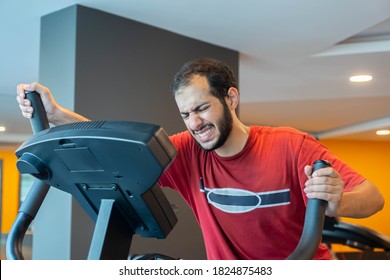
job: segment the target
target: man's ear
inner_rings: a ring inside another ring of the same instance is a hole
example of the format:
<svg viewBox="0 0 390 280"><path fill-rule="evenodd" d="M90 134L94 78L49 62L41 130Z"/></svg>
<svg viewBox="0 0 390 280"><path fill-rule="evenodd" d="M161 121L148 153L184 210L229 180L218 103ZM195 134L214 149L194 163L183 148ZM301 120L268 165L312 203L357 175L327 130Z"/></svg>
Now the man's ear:
<svg viewBox="0 0 390 280"><path fill-rule="evenodd" d="M236 109L239 103L239 93L237 89L238 88L232 87L231 86L228 90L227 95L227 100L228 106L232 109Z"/></svg>

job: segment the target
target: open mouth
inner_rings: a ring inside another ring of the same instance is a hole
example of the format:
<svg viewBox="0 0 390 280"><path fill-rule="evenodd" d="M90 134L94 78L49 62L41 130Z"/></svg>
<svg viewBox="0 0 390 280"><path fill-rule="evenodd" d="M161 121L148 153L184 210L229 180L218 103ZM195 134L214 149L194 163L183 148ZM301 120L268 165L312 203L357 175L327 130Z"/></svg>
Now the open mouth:
<svg viewBox="0 0 390 280"><path fill-rule="evenodd" d="M205 142L210 140L213 134L214 126L210 125L203 126L200 130L194 131L193 132L197 139L201 142Z"/></svg>

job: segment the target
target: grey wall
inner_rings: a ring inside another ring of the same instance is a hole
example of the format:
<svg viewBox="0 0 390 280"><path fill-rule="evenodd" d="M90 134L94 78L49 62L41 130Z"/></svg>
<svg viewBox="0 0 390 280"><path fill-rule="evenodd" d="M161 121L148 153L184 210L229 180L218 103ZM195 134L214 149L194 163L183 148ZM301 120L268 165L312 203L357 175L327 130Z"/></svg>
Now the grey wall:
<svg viewBox="0 0 390 280"><path fill-rule="evenodd" d="M77 16L77 54L76 67L77 71L75 103L76 110L94 119L118 119L156 123L162 125L168 133L180 131L185 128L171 93L170 86L173 76L179 69L184 62L203 56L211 56L227 62L238 72L238 53L233 51L196 40L134 21L91 9L79 6Z"/></svg>
<svg viewBox="0 0 390 280"><path fill-rule="evenodd" d="M58 101L63 105L93 119L125 120L147 122L159 124L170 134L183 130L184 126L170 90L170 84L174 74L184 62L202 56L208 56L223 60L232 66L238 75L238 53L233 51L110 14L81 6L72 6L42 18L40 73L40 81L51 88ZM131 253L145 253L156 252L184 259L206 259L202 237L198 226L191 211L179 195L168 189L166 193L171 203L176 205L179 222L166 240L144 239L136 236L133 240ZM89 244L93 224L70 197L61 202L66 207L54 214L68 217L60 220L65 221L66 226L56 226L52 219L48 222L41 222L46 239L35 237L37 245L49 248L48 231L54 231L59 228L69 236L64 246L69 248L68 252L63 254L54 253L52 248L43 254L36 254L38 259L60 258L83 259L86 253L85 244ZM42 209L48 216L53 216L52 209ZM65 247L57 250L66 251Z"/></svg>

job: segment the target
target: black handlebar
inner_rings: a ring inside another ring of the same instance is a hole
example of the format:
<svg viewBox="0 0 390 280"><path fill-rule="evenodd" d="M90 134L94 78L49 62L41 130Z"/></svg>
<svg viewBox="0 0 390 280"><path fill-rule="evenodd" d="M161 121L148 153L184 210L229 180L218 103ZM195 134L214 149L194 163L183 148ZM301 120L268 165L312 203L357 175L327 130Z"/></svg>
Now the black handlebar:
<svg viewBox="0 0 390 280"><path fill-rule="evenodd" d="M49 190L50 186L37 179L33 184L24 201L20 208L17 216L11 228L7 239L6 248L6 255L8 260L23 260L22 246L25 235L32 221L33 221ZM25 92L26 98L30 100L31 104L34 109L33 115L30 121L34 135L35 134L50 127L45 110L41 99L39 93L34 91L32 92Z"/></svg>
<svg viewBox="0 0 390 280"><path fill-rule="evenodd" d="M300 240L297 246L293 252L288 256L287 260L307 260L312 259L316 252L320 243L321 239L325 216L325 212L327 204L326 200L314 199L308 199L306 211L305 215L304 226ZM328 161L322 160L318 160L313 163L313 172L317 170L322 168L331 167L331 165Z"/></svg>
<svg viewBox="0 0 390 280"><path fill-rule="evenodd" d="M30 122L31 122L32 129L34 134L46 129L49 128L49 124L45 109L44 108L42 101L39 94L35 91L27 91L26 93L25 91L26 97L26 99L30 100L32 106L34 110L33 115Z"/></svg>

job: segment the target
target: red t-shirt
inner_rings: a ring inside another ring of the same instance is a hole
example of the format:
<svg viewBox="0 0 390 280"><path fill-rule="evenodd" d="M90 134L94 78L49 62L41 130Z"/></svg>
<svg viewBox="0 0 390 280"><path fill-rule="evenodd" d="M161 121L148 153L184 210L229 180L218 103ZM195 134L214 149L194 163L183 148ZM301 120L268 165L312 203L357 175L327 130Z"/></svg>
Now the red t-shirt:
<svg viewBox="0 0 390 280"><path fill-rule="evenodd" d="M252 126L246 145L240 153L230 157L220 157L214 151L208 152L202 150L187 131L170 137L178 152L175 159L159 180L161 186L168 186L178 191L191 207L202 230L208 259L285 259L295 249L302 232L307 199L303 191L307 178L304 172L304 165L312 165L316 159L327 159L341 175L345 184L345 191L349 191L365 179L342 162L320 143L308 134L289 128ZM314 259L330 259L330 253L325 246L320 245Z"/></svg>

